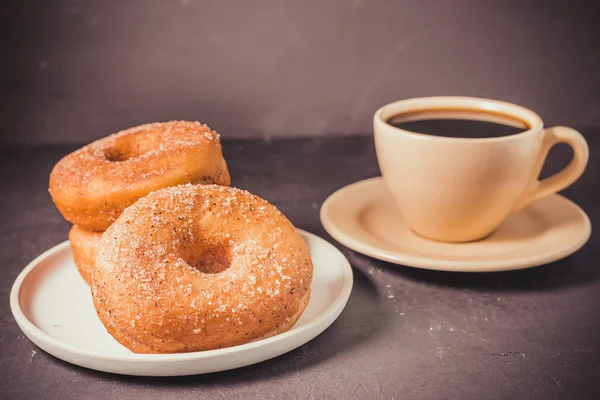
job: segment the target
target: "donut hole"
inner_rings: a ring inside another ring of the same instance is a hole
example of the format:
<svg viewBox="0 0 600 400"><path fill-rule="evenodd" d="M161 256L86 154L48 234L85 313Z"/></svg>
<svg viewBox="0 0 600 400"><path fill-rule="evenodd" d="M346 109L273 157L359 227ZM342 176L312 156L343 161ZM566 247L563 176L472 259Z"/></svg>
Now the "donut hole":
<svg viewBox="0 0 600 400"><path fill-rule="evenodd" d="M195 262L189 263L200 271L207 274L214 274L222 272L226 270L231 266L232 260L232 253L230 247L225 245L220 246L212 246L205 249Z"/></svg>
<svg viewBox="0 0 600 400"><path fill-rule="evenodd" d="M104 152L104 156L108 162L121 162L131 158L131 155L118 150L119 149L110 148L112 149L108 149Z"/></svg>
<svg viewBox="0 0 600 400"><path fill-rule="evenodd" d="M122 162L139 157L149 152L156 150L161 147L159 141L147 139L143 141L134 141L129 137L124 137L118 139L108 147L104 149L103 154L105 159L110 162Z"/></svg>
<svg viewBox="0 0 600 400"><path fill-rule="evenodd" d="M144 151L144 149L127 147L125 146L116 146L105 149L104 154L105 159L110 162L122 162L134 158L138 157L148 152L149 150Z"/></svg>

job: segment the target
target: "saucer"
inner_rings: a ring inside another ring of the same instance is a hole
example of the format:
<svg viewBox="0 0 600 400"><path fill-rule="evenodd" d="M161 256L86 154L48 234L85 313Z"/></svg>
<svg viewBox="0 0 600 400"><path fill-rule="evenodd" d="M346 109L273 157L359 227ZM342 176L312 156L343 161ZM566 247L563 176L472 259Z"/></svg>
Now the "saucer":
<svg viewBox="0 0 600 400"><path fill-rule="evenodd" d="M188 353L168 354L135 354L118 343L104 328L97 316L92 301L90 289L80 276L74 264L71 247L68 241L53 247L32 261L18 276L13 286L10 297L11 310L17 323L26 336L43 350L67 362L91 369L114 373L143 376L174 376L209 373L246 366L275 357L299 347L317 336L332 324L344 308L351 293L353 278L351 266L341 252L331 244L315 235L299 230L310 248L314 269L310 300L301 317L291 329L275 336L241 345L220 349Z"/></svg>
<svg viewBox="0 0 600 400"><path fill-rule="evenodd" d="M530 204L521 211L510 215L493 234L481 240L467 243L445 243L433 241L420 237L409 229L396 207L381 177L377 177L355 183L338 190L327 198L321 207L320 218L325 229L333 238L351 249L374 258L401 265L435 270L473 272L487 272L522 269L541 265L566 257L581 248L589 238L591 231L590 220L583 210L565 197L556 194L548 196Z"/></svg>

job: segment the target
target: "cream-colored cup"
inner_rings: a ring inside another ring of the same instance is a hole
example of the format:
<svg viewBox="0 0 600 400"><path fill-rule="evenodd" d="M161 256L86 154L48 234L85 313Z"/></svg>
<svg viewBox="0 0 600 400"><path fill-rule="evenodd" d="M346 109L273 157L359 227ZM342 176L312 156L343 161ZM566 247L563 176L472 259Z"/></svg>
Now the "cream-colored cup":
<svg viewBox="0 0 600 400"><path fill-rule="evenodd" d="M424 237L444 242L463 242L477 240L490 234L511 213L519 210L531 202L564 189L580 177L588 162L588 146L582 135L573 129L560 126L544 129L542 119L534 112L514 104L486 99L462 97L430 97L398 101L382 107L374 114L374 131L377 156L383 179L393 196L401 214L413 231ZM434 118L461 118L497 122L524 128L524 132L513 135L489 138L463 138L434 136L412 132L394 127L387 122L393 117L396 122ZM539 182L538 177L548 152L556 143L567 143L573 148L574 156L568 166L558 173Z"/></svg>

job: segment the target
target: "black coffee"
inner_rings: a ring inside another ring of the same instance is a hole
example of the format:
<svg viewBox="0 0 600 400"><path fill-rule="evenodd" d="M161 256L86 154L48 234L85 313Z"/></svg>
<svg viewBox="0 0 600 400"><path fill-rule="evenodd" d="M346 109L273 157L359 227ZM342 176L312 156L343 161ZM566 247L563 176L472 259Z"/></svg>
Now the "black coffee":
<svg viewBox="0 0 600 400"><path fill-rule="evenodd" d="M467 138L484 138L499 137L517 134L530 128L524 122L505 115L493 114L488 114L476 112L471 113L461 119L463 113L458 113L452 112L453 118L447 118L448 112L433 112L422 112L411 114L403 114L387 119L389 124L402 129L414 132L436 136ZM486 120L490 119L494 121Z"/></svg>

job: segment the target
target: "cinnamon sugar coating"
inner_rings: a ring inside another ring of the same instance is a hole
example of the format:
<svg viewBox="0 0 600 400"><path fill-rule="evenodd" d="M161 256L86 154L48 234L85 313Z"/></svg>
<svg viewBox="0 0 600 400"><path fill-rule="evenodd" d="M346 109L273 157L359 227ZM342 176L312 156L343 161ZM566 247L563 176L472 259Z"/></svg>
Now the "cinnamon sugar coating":
<svg viewBox="0 0 600 400"><path fill-rule="evenodd" d="M275 207L264 200L243 190L215 185L194 186L188 184L164 189L151 193L126 209L113 225L104 233L93 275L92 294L98 316L110 334L122 344L137 353L167 353L196 351L235 346L289 330L303 312L309 300L313 266L308 246L287 218Z"/></svg>
<svg viewBox="0 0 600 400"><path fill-rule="evenodd" d="M230 185L230 176L222 152L219 135L204 124L184 120L143 125L125 130L96 141L66 156L57 163L50 176L49 190L54 202L64 218L83 229L101 231L107 229L114 222L124 209L140 198L155 190L186 183Z"/></svg>

